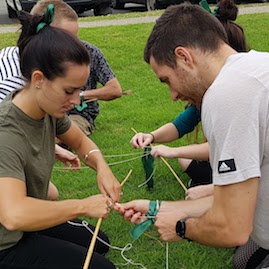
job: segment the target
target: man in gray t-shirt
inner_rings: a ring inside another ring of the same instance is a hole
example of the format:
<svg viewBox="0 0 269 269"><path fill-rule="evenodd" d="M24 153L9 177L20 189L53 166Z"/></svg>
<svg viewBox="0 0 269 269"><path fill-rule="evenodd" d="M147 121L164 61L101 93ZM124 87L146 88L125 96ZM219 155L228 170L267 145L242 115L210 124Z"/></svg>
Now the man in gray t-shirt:
<svg viewBox="0 0 269 269"><path fill-rule="evenodd" d="M228 59L215 80L204 95L202 106L202 119L204 132L210 144L210 161L213 172L213 182L215 186L227 186L237 184L247 184L247 181L255 181L260 185L252 187L258 187L257 200L254 217L253 228L251 235L252 240L259 246L265 249L269 249L269 208L267 198L269 194L269 129L269 124L268 120L269 110L269 54L252 51L245 53L231 55ZM238 257L238 262L242 257Z"/></svg>
<svg viewBox="0 0 269 269"><path fill-rule="evenodd" d="M268 267L266 256L269 255L269 205L268 201L269 193L269 53L264 53L252 51L247 53L238 53L229 45L226 33L220 22L207 11L196 5L184 4L168 7L164 13L157 21L150 35L144 51L144 59L149 64L160 80L168 85L172 99L176 101L180 99L196 106L201 112L203 129L210 148L210 161L213 172L214 195L190 201L186 200L170 202L163 201L155 211L156 217L155 225L163 241L181 241L187 239L212 247L237 247L233 262L234 268L239 269L249 268L253 269L263 264L264 268ZM119 210L125 217L135 223L141 222L141 214L146 214L149 210L149 205L155 205L146 200L138 200L119 205ZM153 146L151 154L158 157L158 149Z"/></svg>

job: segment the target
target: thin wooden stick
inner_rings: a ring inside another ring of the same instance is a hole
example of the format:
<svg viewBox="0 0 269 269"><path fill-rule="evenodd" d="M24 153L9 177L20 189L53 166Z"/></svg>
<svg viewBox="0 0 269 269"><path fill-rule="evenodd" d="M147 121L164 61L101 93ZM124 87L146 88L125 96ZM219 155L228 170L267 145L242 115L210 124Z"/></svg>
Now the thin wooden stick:
<svg viewBox="0 0 269 269"><path fill-rule="evenodd" d="M96 226L95 229L91 242L90 246L88 250L87 256L84 264L83 269L88 269L89 265L93 252L93 251L95 244L98 233L102 222L102 218L99 218Z"/></svg>
<svg viewBox="0 0 269 269"><path fill-rule="evenodd" d="M187 189L183 183L173 169L167 161L162 157L160 157L161 159L167 166L173 174L180 184L186 193Z"/></svg>
<svg viewBox="0 0 269 269"><path fill-rule="evenodd" d="M167 161L161 156L160 158L165 164L169 169L178 181L186 193L187 189L183 183L173 169ZM137 131L133 128L131 128L132 131L137 134ZM152 144L149 145L152 146Z"/></svg>
<svg viewBox="0 0 269 269"><path fill-rule="evenodd" d="M125 178L121 183L121 187L122 186L125 184L132 172L132 169L131 169Z"/></svg>
<svg viewBox="0 0 269 269"><path fill-rule="evenodd" d="M139 133L132 127L131 126L131 130L136 134Z"/></svg>
<svg viewBox="0 0 269 269"><path fill-rule="evenodd" d="M102 222L102 218L99 218L96 226L95 229L90 245L87 254L86 259L84 263L83 269L88 269L91 259L93 252L97 237ZM132 169L131 169L125 178L121 183L121 187L122 186L125 184L132 172Z"/></svg>
<svg viewBox="0 0 269 269"><path fill-rule="evenodd" d="M94 99L87 99L83 102L87 103L92 102L97 100L97 98L92 98Z"/></svg>

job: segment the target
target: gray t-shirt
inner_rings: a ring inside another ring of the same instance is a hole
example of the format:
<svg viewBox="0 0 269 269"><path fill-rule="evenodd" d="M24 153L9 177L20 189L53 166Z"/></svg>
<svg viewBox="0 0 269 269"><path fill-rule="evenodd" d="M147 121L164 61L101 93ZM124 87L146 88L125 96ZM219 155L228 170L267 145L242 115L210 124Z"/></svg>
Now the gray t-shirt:
<svg viewBox="0 0 269 269"><path fill-rule="evenodd" d="M70 127L70 119L66 116L62 119L56 119L48 115L41 120L34 120L29 117L11 102L11 97L17 92L13 92L12 96L10 94L0 105L0 180L4 177L14 178L25 182L27 190L27 196L43 199L47 198L48 185L51 177L51 172L54 164L55 156L55 136L65 133ZM0 223L0 251L15 245L22 236L24 232L18 231L8 231Z"/></svg>
<svg viewBox="0 0 269 269"><path fill-rule="evenodd" d="M204 132L210 145L210 161L213 172L213 181L214 185L224 185L238 183L254 177L259 177L259 188L255 213L254 225L254 229L251 236L254 241L265 249L269 249L269 149L269 54L251 51L248 53L241 53L230 56L219 74L204 96L202 104L202 120Z"/></svg>

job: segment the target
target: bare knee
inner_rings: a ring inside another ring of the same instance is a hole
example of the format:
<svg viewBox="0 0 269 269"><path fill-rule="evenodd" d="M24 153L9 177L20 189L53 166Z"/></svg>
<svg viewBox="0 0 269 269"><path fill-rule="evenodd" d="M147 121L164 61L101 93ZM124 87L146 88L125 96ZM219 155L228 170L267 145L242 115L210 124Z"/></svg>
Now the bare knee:
<svg viewBox="0 0 269 269"><path fill-rule="evenodd" d="M48 194L47 199L50 200L57 200L59 196L59 193L57 187L51 182L49 182Z"/></svg>
<svg viewBox="0 0 269 269"><path fill-rule="evenodd" d="M191 159L186 159L182 158L182 159L179 158L178 160L179 164L183 170L184 171L186 171L192 161Z"/></svg>

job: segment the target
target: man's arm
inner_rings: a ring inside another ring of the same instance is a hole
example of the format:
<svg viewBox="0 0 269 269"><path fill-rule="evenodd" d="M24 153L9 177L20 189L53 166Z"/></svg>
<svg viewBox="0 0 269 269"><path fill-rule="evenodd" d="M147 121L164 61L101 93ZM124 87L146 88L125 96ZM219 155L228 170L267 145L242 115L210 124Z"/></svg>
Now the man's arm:
<svg viewBox="0 0 269 269"><path fill-rule="evenodd" d="M259 178L252 178L240 183L224 186L215 186L214 195L214 200L212 208L205 214L199 218L195 219L191 219L187 221L188 232L187 232L186 237L205 245L216 247L229 247L242 245L247 242L251 233L252 232L258 187Z"/></svg>
<svg viewBox="0 0 269 269"><path fill-rule="evenodd" d="M212 202L212 207L208 207L208 211L205 207L211 205L208 203L204 203L210 198L204 198L193 201L185 201L186 204L176 208L173 210L178 212L175 219L172 208L168 211L172 212L168 214L165 204L161 206L160 210L156 218L155 226L158 228L161 238L166 241L177 241L181 239L176 235L175 230L176 222L180 219L186 217L191 217L186 220L186 238L190 239L201 244L214 247L230 247L242 245L248 240L253 228L254 215L256 204L256 199L258 188L258 178L252 178L240 183L223 186L215 186L214 195ZM198 212L202 213L203 209L205 213L198 217L193 217ZM193 204L193 208L189 206Z"/></svg>
<svg viewBox="0 0 269 269"><path fill-rule="evenodd" d="M211 197L202 198L198 200L190 201L181 200L175 201L163 201L156 217L156 222L159 229L163 227L163 231L170 233L170 236L174 236L174 238L168 238L167 241L177 241L181 239L176 236L175 231L175 224L178 220L187 216L192 217L199 217L211 208L213 200L213 196L209 196ZM119 204L118 202L116 205L117 209L121 215L123 215L125 219L130 221L136 224L140 223L148 218L144 215L149 211L150 200L143 200L134 200L124 203ZM163 235L161 233L161 238Z"/></svg>
<svg viewBox="0 0 269 269"><path fill-rule="evenodd" d="M105 84L104 86L97 89L85 90L84 93L84 98L89 100L94 99L108 101L113 100L122 96L122 89L120 84L116 77L114 77Z"/></svg>

